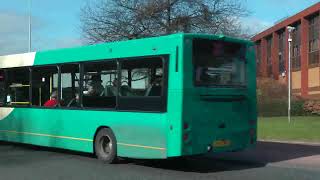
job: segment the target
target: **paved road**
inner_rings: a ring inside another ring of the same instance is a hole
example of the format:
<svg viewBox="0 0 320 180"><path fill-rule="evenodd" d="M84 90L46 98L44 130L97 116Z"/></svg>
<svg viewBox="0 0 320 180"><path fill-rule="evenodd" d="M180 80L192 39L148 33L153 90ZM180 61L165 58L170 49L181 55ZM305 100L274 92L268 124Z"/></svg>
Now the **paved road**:
<svg viewBox="0 0 320 180"><path fill-rule="evenodd" d="M165 180L172 179L202 179L215 179L219 180L230 179L239 179L243 180L260 179L273 180L277 179L282 180L301 180L305 179L316 180L320 180L320 146L283 144L281 143L259 142L256 148L242 152L232 153L227 153L190 158L186 160L144 161L122 160L119 164L113 165L109 165L103 164L90 155L67 151L0 142L0 180L54 180L58 179L73 180L94 180L127 179L161 179Z"/></svg>

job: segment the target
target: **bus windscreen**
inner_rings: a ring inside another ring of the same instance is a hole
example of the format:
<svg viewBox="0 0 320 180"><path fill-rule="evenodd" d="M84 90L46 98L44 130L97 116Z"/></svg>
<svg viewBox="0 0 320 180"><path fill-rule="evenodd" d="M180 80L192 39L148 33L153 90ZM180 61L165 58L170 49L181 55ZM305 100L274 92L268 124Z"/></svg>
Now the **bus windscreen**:
<svg viewBox="0 0 320 180"><path fill-rule="evenodd" d="M239 43L235 43L215 40L199 39L195 39L193 42L193 54L194 76L194 84L197 86L238 87L242 87L246 86L246 61L245 57L246 53L246 45Z"/></svg>

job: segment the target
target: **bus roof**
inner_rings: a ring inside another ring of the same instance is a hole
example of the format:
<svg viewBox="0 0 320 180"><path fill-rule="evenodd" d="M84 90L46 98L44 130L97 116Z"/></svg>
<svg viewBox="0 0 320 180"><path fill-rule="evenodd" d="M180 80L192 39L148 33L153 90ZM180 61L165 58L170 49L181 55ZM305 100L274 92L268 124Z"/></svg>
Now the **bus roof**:
<svg viewBox="0 0 320 180"><path fill-rule="evenodd" d="M8 55L4 56L0 56L0 68L6 68L26 66L40 65L49 64L68 63L78 61L83 61L105 59L123 58L127 57L142 56L149 56L157 54L167 54L173 50L177 46L181 46L183 38L202 38L216 40L221 40L238 43L252 43L246 40L235 38L230 37L222 35L202 34L180 33L176 34L166 35L164 36L152 37L130 40L104 43L68 48L50 50L19 54Z"/></svg>

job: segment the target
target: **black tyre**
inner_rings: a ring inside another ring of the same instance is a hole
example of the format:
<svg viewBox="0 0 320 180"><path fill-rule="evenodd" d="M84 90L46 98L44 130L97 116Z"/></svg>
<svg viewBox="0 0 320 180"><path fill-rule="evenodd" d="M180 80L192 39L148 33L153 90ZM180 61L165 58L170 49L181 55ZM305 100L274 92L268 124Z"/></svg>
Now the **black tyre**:
<svg viewBox="0 0 320 180"><path fill-rule="evenodd" d="M107 128L104 128L99 130L96 136L94 144L95 153L98 159L106 163L112 164L110 163L115 163L117 159L117 144L115 136L111 129Z"/></svg>

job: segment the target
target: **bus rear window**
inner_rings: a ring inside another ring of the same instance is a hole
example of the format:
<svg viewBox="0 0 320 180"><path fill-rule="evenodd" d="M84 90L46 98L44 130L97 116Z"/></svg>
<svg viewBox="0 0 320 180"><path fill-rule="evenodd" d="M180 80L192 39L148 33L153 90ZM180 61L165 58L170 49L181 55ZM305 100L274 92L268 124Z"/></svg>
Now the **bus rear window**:
<svg viewBox="0 0 320 180"><path fill-rule="evenodd" d="M194 84L197 86L215 86L219 87L221 86L225 87L246 86L246 70L245 55L246 49L244 44L227 42L223 41L200 39L195 39L193 42L193 53L194 75Z"/></svg>

